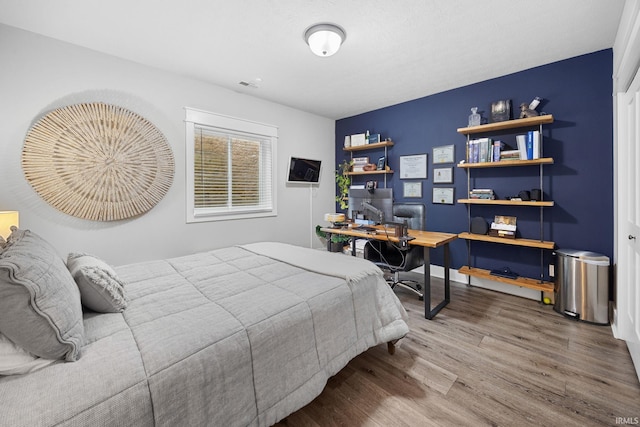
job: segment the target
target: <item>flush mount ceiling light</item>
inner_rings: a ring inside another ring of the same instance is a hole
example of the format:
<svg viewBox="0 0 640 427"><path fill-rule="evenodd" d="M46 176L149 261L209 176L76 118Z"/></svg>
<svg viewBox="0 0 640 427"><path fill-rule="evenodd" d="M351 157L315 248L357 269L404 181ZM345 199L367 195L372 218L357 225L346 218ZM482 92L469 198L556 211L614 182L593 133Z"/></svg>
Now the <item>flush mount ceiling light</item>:
<svg viewBox="0 0 640 427"><path fill-rule="evenodd" d="M336 53L346 38L346 32L336 24L322 23L320 24L316 24L308 28L304 34L304 39L309 46L312 52L318 56L327 57Z"/></svg>

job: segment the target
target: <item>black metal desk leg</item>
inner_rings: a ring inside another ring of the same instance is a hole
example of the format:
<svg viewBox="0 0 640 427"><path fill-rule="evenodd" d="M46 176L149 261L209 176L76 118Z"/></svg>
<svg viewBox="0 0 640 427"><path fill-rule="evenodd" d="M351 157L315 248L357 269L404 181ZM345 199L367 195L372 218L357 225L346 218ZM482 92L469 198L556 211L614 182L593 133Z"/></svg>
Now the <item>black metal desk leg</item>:
<svg viewBox="0 0 640 427"><path fill-rule="evenodd" d="M424 282L423 297L425 308L425 318L430 319L432 318L431 311L431 299L430 260L430 249L424 245L423 249L424 253Z"/></svg>
<svg viewBox="0 0 640 427"><path fill-rule="evenodd" d="M425 261L424 272L425 276L424 281L425 318L430 320L443 308L450 302L450 276L449 272L450 264L450 258L449 245L447 242L444 246L444 299L435 307L431 310L431 290L429 248L424 247L424 263Z"/></svg>
<svg viewBox="0 0 640 427"><path fill-rule="evenodd" d="M444 276L445 284L444 282L445 290L445 299L446 303L450 303L450 250L449 245L447 242L444 246Z"/></svg>

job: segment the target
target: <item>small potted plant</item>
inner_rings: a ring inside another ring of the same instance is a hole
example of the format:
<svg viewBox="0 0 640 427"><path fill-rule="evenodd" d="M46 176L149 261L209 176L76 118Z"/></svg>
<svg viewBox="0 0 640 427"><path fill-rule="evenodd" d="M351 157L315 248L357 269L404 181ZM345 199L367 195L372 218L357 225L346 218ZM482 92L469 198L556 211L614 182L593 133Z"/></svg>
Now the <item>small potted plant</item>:
<svg viewBox="0 0 640 427"><path fill-rule="evenodd" d="M330 252L342 252L345 245L349 243L351 237L347 236L338 234L331 234L331 239ZM316 229L316 235L322 239L326 241L327 237L327 233L321 230L322 226L317 224Z"/></svg>

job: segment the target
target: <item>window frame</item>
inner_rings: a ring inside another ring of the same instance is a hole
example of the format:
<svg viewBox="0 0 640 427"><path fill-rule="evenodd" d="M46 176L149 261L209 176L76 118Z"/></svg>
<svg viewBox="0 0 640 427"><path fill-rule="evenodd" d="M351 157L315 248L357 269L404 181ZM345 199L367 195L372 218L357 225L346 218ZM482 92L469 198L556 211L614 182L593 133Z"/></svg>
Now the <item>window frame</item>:
<svg viewBox="0 0 640 427"><path fill-rule="evenodd" d="M185 107L185 152L186 174L186 222L191 223L268 217L277 216L277 196L276 192L277 162L277 150L278 128L275 126L232 117L196 109ZM196 126L207 127L214 131L232 135L243 135L252 136L269 142L271 146L271 208L233 208L229 210L220 211L214 208L210 209L195 207L195 138Z"/></svg>

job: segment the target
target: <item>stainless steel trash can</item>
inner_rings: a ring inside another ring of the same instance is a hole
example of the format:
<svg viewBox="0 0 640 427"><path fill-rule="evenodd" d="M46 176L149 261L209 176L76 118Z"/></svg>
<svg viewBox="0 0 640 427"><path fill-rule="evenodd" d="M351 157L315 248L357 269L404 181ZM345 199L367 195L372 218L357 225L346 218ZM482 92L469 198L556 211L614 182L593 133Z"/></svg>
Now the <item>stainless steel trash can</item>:
<svg viewBox="0 0 640 427"><path fill-rule="evenodd" d="M555 299L554 310L564 315L575 319L598 324L609 324L608 312L609 290L609 257L592 252L569 249L555 250L556 260L554 295Z"/></svg>

